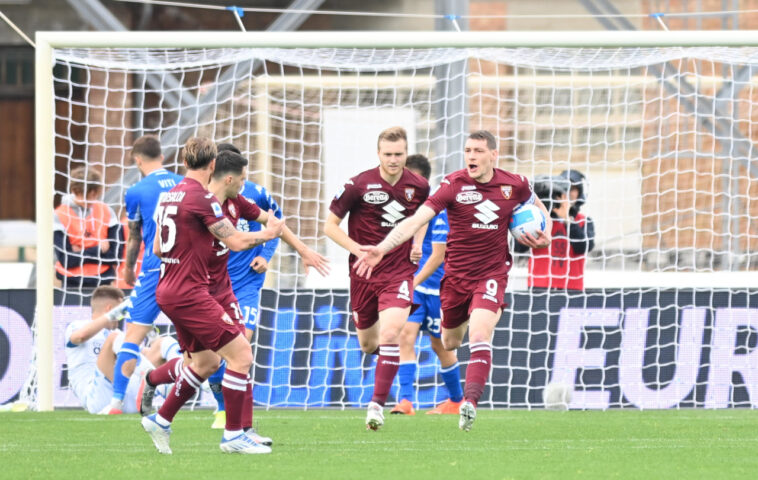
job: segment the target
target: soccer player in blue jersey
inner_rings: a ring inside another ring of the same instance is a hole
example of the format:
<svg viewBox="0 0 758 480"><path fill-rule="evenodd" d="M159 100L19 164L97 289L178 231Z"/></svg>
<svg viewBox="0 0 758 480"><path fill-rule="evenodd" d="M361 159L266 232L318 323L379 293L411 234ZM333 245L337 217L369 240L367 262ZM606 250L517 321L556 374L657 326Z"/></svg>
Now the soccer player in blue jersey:
<svg viewBox="0 0 758 480"><path fill-rule="evenodd" d="M279 237L251 249L238 252L230 252L228 263L228 272L232 283L232 287L241 309L245 324L245 334L248 341L252 341L253 334L258 321L260 304L260 293L263 286L268 265L279 244ZM271 210L277 218L282 219L282 212L278 205L265 188L250 181L246 181L240 194L253 202L264 212ZM212 428L223 429L225 425L225 412L221 384L225 370L225 363L207 380L218 406ZM249 222L241 217L235 226L238 230L255 232L261 230L262 226L259 222ZM221 143L217 145L218 153L224 151L231 151L241 155L240 150L234 145L227 143Z"/></svg>
<svg viewBox="0 0 758 480"><path fill-rule="evenodd" d="M131 156L144 178L127 190L125 200L128 219L129 237L127 244L124 274L125 281L135 287L131 294L131 305L126 315L126 329L124 341L118 353L114 369L113 396L111 402L102 413L111 414L120 414L123 410L123 398L131 376L134 371L140 352L139 346L152 328L160 310L155 298L155 292L160 274L160 259L154 255L152 246L155 236L156 226L153 216L160 194L171 189L181 181L182 177L163 168L163 158L160 141L154 136L146 135L137 139L133 145ZM135 266L142 242L145 246L141 270L138 278L135 277Z"/></svg>
<svg viewBox="0 0 758 480"><path fill-rule="evenodd" d="M449 230L446 211L443 210L431 221L424 237L419 268L414 276L414 302L421 306L410 315L401 333L400 340L400 364L398 372L400 387L398 402L391 412L393 414L415 415L413 404L414 384L417 368L415 345L420 329L426 330L430 337L432 348L440 360L440 373L449 393L449 399L426 413L431 414L458 414L463 398L463 393L460 382L459 366L455 352L447 350L442 346L440 324L441 320L440 293L440 282L444 273L444 259L446 248L447 234ZM418 154L407 157L406 168L428 179L431 173L431 167L427 157Z"/></svg>

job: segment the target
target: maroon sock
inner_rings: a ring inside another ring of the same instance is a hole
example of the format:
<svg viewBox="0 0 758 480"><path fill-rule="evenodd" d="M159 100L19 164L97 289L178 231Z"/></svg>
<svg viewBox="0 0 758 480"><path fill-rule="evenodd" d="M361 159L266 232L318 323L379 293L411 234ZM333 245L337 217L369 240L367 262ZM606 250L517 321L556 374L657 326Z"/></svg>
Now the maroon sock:
<svg viewBox="0 0 758 480"><path fill-rule="evenodd" d="M167 384L175 382L177 377L178 377L182 367L182 358L178 357L168 361L159 367L151 371L147 377L147 382L154 387L162 384Z"/></svg>
<svg viewBox="0 0 758 480"><path fill-rule="evenodd" d="M227 367L222 380L222 392L224 400L226 412L226 429L231 431L243 429L243 413L248 383L247 382L247 373L240 373L231 370Z"/></svg>
<svg viewBox="0 0 758 480"><path fill-rule="evenodd" d="M466 376L464 392L465 399L476 406L483 392L491 368L492 348L490 344L483 342L470 344L470 360L466 372Z"/></svg>
<svg viewBox="0 0 758 480"><path fill-rule="evenodd" d="M375 370L375 378L373 395L371 401L379 404L383 406L388 396L393 382L399 367L399 345L395 344L386 344L379 347L379 355Z"/></svg>
<svg viewBox="0 0 758 480"><path fill-rule="evenodd" d="M242 412L242 422L243 430L252 427L253 423L253 399L252 380L248 375L247 381L247 385L243 407Z"/></svg>
<svg viewBox="0 0 758 480"><path fill-rule="evenodd" d="M205 379L197 375L189 366L185 366L176 380L158 413L161 417L170 422L172 421L175 415L184 404L201 388L201 384Z"/></svg>

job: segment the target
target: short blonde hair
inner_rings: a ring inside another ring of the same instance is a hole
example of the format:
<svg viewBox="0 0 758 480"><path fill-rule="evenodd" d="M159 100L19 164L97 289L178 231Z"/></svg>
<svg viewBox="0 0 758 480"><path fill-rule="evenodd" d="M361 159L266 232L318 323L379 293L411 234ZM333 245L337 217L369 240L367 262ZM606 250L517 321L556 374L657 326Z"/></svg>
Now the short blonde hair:
<svg viewBox="0 0 758 480"><path fill-rule="evenodd" d="M386 129L380 133L377 142L377 151L379 150L381 141L395 142L400 140L404 140L406 144L406 152L407 150L407 135L406 130L402 127L397 126L395 127L391 127Z"/></svg>
<svg viewBox="0 0 758 480"><path fill-rule="evenodd" d="M204 168L212 162L217 157L217 147L213 141L204 137L191 137L185 144L183 153L185 162L190 170L198 170Z"/></svg>

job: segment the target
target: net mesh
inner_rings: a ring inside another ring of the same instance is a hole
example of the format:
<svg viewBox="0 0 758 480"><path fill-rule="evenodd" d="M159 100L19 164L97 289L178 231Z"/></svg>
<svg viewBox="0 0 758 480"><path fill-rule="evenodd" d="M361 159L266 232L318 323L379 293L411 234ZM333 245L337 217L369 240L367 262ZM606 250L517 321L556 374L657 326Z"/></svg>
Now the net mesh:
<svg viewBox="0 0 758 480"><path fill-rule="evenodd" d="M268 272L255 353L255 401L268 406L362 406L370 399L374 359L360 353L348 310L346 253L327 240L322 228L332 196L349 177L376 164L375 139L381 129L398 124L409 130L409 152L426 154L433 164L432 184L463 165L462 148L466 130L485 129L495 134L499 144L499 167L530 177L576 169L587 177L587 201L582 210L596 222L595 248L587 257L584 293L526 290L526 253L517 255L509 286L509 307L495 333L491 382L482 399L482 406L539 407L544 386L551 381L571 385L574 408L756 405L755 331L758 327L754 273L758 262L757 185L752 136L756 133L754 75L758 48L712 48L250 49L55 49L55 98L56 206L67 192L72 170L80 166L103 173L104 200L121 220L124 191L140 178L128 155L133 139L148 133L160 136L168 168L181 173L179 151L187 137L201 135L237 145L251 161L250 179L264 186L281 206L290 226L309 246L329 256L335 272L327 279L304 275L297 254L282 243ZM421 406L430 406L446 396L428 338L421 336L416 395ZM56 291L56 305L86 305L88 290L70 287ZM63 386L56 393L57 406L72 401ZM468 355L466 345L458 353L464 368Z"/></svg>

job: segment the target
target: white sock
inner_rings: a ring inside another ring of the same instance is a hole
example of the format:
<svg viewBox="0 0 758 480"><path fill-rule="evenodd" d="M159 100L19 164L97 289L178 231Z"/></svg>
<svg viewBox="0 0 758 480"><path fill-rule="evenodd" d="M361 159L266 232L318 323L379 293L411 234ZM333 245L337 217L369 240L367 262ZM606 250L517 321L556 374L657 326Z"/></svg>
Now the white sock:
<svg viewBox="0 0 758 480"><path fill-rule="evenodd" d="M244 430L224 430L223 438L226 440L230 440L242 434Z"/></svg>

